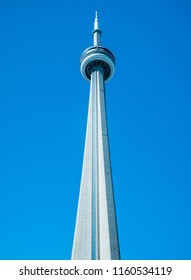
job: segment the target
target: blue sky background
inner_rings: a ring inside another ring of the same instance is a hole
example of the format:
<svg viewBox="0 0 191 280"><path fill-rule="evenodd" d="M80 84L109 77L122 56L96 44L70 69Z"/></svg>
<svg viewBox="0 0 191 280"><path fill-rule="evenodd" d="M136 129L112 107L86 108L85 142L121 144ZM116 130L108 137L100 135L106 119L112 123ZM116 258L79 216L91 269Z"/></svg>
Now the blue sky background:
<svg viewBox="0 0 191 280"><path fill-rule="evenodd" d="M191 259L191 108L191 6L190 1L180 0L89 1L85 0L77 1L45 0L21 1L1 0L0 5L0 186L0 259L70 259L76 215L82 165L89 92L89 84L82 77L79 70L79 58L84 49L92 44L91 32L93 28L94 14L98 8L103 44L115 53L116 60L116 71L114 77L106 86L110 145L119 235L122 259Z"/></svg>

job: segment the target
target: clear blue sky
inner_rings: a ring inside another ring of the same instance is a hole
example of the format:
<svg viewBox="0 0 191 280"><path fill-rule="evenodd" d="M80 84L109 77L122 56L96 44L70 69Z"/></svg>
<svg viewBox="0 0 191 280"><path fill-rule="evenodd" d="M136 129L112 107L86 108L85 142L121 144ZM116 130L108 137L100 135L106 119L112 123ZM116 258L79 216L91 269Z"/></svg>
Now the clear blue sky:
<svg viewBox="0 0 191 280"><path fill-rule="evenodd" d="M111 155L121 254L122 259L191 259L191 86L191 4L185 0L177 0L93 1L82 0L80 1L46 0L20 1L2 0L0 4L0 173L0 259L70 259L76 215L83 155L89 92L89 83L82 78L79 68L79 58L84 49L92 44L91 32L93 28L94 14L98 8L103 44L115 53L116 60L116 71L112 80L106 85L107 103Z"/></svg>

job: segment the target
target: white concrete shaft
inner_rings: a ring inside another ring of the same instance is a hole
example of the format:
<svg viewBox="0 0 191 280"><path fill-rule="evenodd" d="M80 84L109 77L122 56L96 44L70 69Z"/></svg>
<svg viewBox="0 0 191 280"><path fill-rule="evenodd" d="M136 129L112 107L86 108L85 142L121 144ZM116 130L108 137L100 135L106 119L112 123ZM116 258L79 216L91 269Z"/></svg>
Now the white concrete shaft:
<svg viewBox="0 0 191 280"><path fill-rule="evenodd" d="M91 80L89 106L87 126L83 165L80 191L77 216L74 240L73 246L72 259L81 260L99 259L105 260L116 259L120 259L119 250L118 239L115 210L113 191L109 149L107 124L105 100L105 88L102 70L99 66L91 75Z"/></svg>
<svg viewBox="0 0 191 280"><path fill-rule="evenodd" d="M94 32L93 37L93 42L94 46L100 46L101 44L101 35L99 31L100 30L98 30Z"/></svg>

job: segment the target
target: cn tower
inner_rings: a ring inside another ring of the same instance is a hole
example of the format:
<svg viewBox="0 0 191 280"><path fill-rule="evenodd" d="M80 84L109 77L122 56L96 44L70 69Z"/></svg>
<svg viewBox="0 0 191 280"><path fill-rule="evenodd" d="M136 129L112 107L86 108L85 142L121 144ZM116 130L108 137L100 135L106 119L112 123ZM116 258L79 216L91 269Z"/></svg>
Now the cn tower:
<svg viewBox="0 0 191 280"><path fill-rule="evenodd" d="M75 231L73 244L72 257L73 260L116 260L120 259L118 236L116 218L111 167L108 134L105 98L105 82L110 80L114 74L115 64L115 58L111 51L101 45L101 30L99 29L98 16L96 11L93 34L93 46L89 47L82 53L80 61L81 65L81 73L85 80L90 81L90 91L88 115L86 135L81 182L78 206Z"/></svg>

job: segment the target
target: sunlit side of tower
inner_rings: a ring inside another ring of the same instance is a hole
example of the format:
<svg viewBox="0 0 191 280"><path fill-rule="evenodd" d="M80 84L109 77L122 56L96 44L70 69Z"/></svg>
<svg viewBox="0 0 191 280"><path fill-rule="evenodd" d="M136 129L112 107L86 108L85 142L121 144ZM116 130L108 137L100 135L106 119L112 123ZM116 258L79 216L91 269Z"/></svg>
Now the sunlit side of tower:
<svg viewBox="0 0 191 280"><path fill-rule="evenodd" d="M90 82L90 91L88 115L82 174L78 207L75 231L72 255L72 259L79 260L105 260L120 259L116 218L113 189L111 168L108 135L106 111L105 98L105 82L111 79L114 73L114 69L115 59L112 53L107 49L101 46L101 30L99 29L97 13L96 11L93 34L93 46L85 50L81 56L81 72L83 77Z"/></svg>

